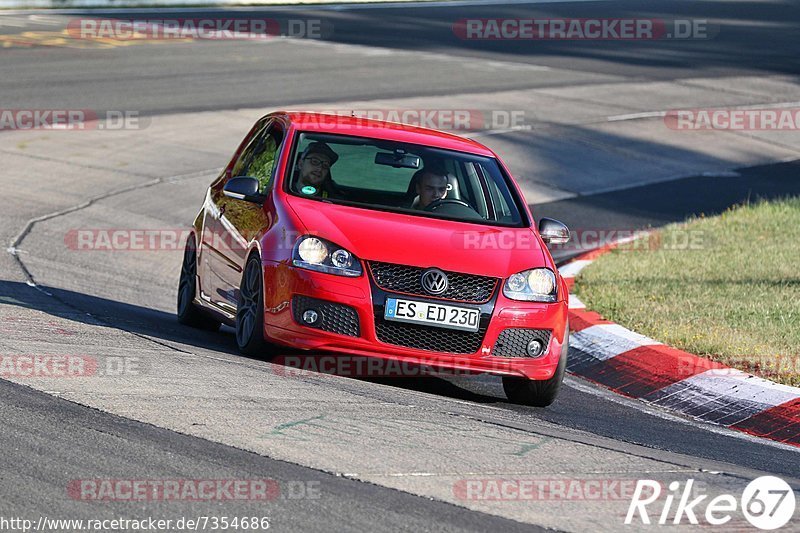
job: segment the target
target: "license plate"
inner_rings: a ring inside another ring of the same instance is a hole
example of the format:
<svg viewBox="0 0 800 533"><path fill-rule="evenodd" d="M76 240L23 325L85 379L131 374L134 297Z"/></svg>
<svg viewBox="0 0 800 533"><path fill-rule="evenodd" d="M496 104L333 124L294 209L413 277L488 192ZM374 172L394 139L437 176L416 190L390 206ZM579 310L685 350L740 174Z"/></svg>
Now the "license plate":
<svg viewBox="0 0 800 533"><path fill-rule="evenodd" d="M384 318L388 320L413 323L474 332L479 330L480 309L453 306L420 301L414 301L387 297Z"/></svg>

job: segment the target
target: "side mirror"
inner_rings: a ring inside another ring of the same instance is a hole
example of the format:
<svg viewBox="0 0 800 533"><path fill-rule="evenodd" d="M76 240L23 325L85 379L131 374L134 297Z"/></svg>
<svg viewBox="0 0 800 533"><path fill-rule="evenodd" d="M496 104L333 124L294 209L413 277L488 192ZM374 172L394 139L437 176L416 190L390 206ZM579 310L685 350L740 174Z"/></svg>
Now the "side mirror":
<svg viewBox="0 0 800 533"><path fill-rule="evenodd" d="M566 225L556 220L544 217L539 221L538 230L540 235L545 243L550 244L566 244L570 239L570 231Z"/></svg>
<svg viewBox="0 0 800 533"><path fill-rule="evenodd" d="M263 202L264 196L259 193L260 186L259 181L253 177L243 176L229 179L223 189L223 194L228 197L259 204Z"/></svg>

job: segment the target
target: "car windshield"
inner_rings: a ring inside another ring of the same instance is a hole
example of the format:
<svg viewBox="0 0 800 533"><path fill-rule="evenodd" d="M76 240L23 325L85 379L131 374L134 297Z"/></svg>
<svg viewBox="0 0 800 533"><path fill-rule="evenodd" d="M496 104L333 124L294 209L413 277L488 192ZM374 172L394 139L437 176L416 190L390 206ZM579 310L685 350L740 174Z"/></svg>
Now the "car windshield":
<svg viewBox="0 0 800 533"><path fill-rule="evenodd" d="M398 142L330 134L299 133L285 186L291 194L312 199L376 210L401 212L415 215L491 225L521 227L523 223L519 201L495 158Z"/></svg>

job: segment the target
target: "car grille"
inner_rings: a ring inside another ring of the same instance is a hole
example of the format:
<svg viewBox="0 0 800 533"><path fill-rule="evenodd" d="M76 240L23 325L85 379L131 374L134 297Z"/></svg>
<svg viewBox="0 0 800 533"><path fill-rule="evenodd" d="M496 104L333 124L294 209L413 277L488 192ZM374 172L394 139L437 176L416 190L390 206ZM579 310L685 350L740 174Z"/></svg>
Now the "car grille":
<svg viewBox="0 0 800 533"><path fill-rule="evenodd" d="M357 313L353 307L299 295L293 298L293 315L296 322L304 326L311 327L334 333L355 337L360 335L359 321ZM320 314L321 320L315 325L309 325L302 321L302 314L309 309L314 309Z"/></svg>
<svg viewBox="0 0 800 533"><path fill-rule="evenodd" d="M427 268L409 266L378 262L370 262L369 267L376 285L382 290L431 297L423 288L420 279L422 274ZM435 296L438 298L463 302L480 303L486 302L492 297L498 281L496 278L445 271L448 277L448 288L443 294Z"/></svg>
<svg viewBox="0 0 800 533"><path fill-rule="evenodd" d="M542 342L544 346L548 346L551 334L551 330L514 328L507 328L500 333L492 351L492 356L505 357L530 357L527 353L527 346L530 341L534 340L538 340Z"/></svg>
<svg viewBox="0 0 800 533"><path fill-rule="evenodd" d="M478 351L483 341L487 327L483 326L476 332L469 332L410 324L404 324L386 320L381 316L376 316L376 334L379 341L388 344L424 350L460 354L471 354Z"/></svg>

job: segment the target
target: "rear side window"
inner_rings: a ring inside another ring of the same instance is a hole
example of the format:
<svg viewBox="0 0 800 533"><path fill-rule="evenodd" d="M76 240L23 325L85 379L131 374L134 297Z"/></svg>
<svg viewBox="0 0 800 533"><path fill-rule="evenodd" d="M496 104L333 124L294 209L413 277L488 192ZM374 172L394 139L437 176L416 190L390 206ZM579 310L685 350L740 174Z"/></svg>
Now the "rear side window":
<svg viewBox="0 0 800 533"><path fill-rule="evenodd" d="M272 123L267 125L256 134L235 163L232 172L232 177L247 176L255 178L259 181L261 192L267 191L271 186L273 181L278 152L283 140L283 132L278 124Z"/></svg>

